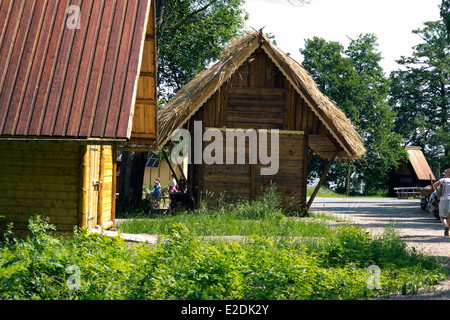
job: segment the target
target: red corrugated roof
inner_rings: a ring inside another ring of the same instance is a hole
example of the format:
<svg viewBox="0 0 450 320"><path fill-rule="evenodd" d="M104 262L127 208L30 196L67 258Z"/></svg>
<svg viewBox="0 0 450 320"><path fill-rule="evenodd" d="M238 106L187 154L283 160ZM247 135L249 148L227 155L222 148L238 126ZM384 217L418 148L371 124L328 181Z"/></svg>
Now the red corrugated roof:
<svg viewBox="0 0 450 320"><path fill-rule="evenodd" d="M0 10L0 136L35 137L123 139L130 138L132 123L129 118L133 113L136 86L144 40L147 18L151 4L151 0L2 0ZM78 30L74 24L75 12L67 9L74 4L80 8L80 25Z"/></svg>

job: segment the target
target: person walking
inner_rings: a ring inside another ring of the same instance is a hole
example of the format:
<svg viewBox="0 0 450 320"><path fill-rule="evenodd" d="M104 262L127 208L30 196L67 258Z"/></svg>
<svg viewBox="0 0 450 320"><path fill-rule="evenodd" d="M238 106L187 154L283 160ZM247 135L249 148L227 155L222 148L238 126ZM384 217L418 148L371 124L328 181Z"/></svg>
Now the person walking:
<svg viewBox="0 0 450 320"><path fill-rule="evenodd" d="M450 218L450 167L444 171L445 175L444 178L440 179L433 184L434 189L437 190L438 185L442 189L443 187L443 191L437 193L443 194L440 196L439 209L439 216L441 221L444 225L445 229L444 236L449 236Z"/></svg>

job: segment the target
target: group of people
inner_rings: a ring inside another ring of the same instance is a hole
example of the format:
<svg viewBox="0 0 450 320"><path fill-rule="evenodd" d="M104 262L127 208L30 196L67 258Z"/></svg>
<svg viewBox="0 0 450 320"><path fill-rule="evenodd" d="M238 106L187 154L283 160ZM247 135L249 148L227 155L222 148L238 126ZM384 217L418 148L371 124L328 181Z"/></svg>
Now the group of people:
<svg viewBox="0 0 450 320"><path fill-rule="evenodd" d="M450 220L450 168L444 171L445 176L437 181L433 185L434 189L440 191L439 212L439 217L445 228L444 233L445 236L449 236Z"/></svg>
<svg viewBox="0 0 450 320"><path fill-rule="evenodd" d="M184 179L183 178L179 179L178 184L176 178L174 174L171 174L171 180L169 184L169 190L168 188L169 195L169 199L171 199L171 195L176 192L186 192L186 183ZM159 177L154 181L153 192L152 197L153 201L152 203L153 207L159 208L160 203L161 191L162 193L160 179Z"/></svg>

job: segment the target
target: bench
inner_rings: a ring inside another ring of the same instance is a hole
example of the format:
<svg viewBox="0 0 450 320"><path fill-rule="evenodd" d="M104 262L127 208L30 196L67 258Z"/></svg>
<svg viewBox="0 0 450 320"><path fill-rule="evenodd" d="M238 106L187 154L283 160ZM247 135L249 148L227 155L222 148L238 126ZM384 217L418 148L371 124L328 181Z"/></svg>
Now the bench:
<svg viewBox="0 0 450 320"><path fill-rule="evenodd" d="M399 188L394 188L394 190L396 194L398 199L407 199L410 197L416 198L420 198L421 196L422 187L397 187Z"/></svg>

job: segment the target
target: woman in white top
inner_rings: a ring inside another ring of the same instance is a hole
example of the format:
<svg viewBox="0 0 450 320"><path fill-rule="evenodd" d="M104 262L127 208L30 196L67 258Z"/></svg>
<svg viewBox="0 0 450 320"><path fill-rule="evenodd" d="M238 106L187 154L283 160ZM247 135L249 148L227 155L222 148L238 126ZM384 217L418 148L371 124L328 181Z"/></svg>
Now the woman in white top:
<svg viewBox="0 0 450 320"><path fill-rule="evenodd" d="M433 185L435 189L439 186L444 189L442 196L440 199L439 208L439 214L441 222L444 224L445 228L444 235L447 236L449 235L450 219L450 168L444 171L445 177L439 180Z"/></svg>

